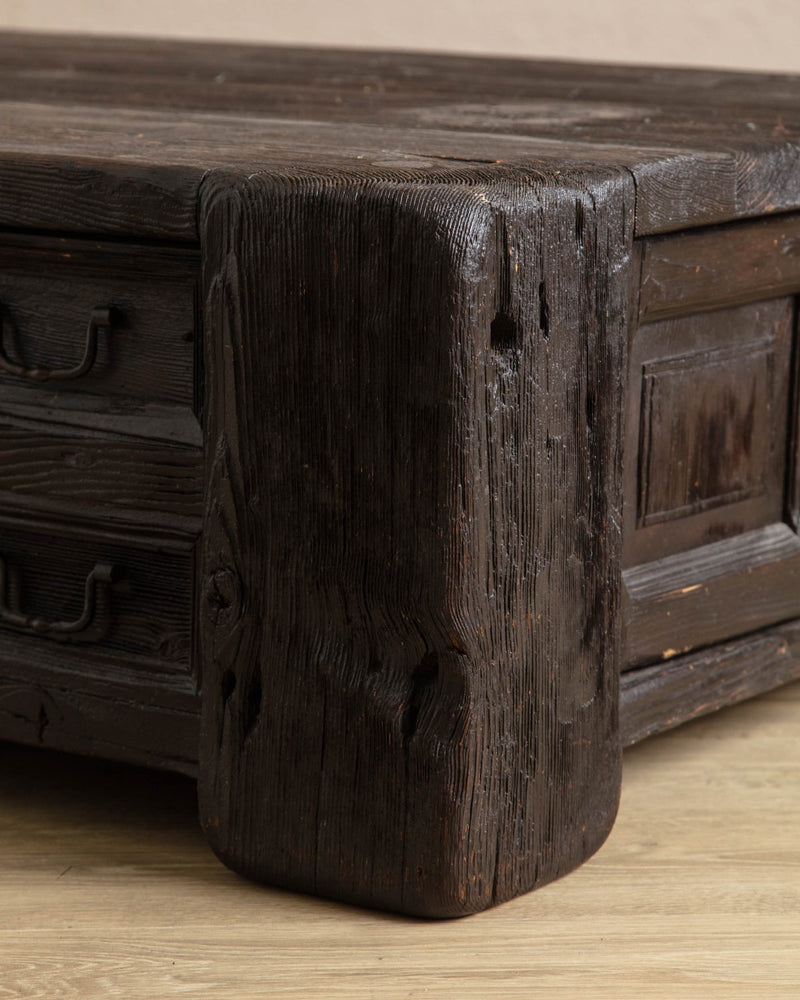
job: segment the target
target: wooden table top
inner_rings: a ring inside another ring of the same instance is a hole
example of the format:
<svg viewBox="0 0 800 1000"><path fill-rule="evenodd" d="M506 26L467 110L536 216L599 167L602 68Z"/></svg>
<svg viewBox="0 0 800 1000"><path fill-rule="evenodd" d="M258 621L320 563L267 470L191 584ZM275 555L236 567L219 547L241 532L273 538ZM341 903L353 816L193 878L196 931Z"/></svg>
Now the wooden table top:
<svg viewBox="0 0 800 1000"><path fill-rule="evenodd" d="M790 76L406 53L356 52L207 43L9 33L0 36L0 224L46 226L46 207L37 207L54 175L67 176L86 203L94 169L139 186L138 211L123 219L81 205L83 226L177 239L194 237L196 189L207 170L339 173L346 169L355 180L383 179L458 182L458 178L549 177L632 173L637 187L636 232L640 235L800 208L800 77ZM20 173L41 178L39 198L20 201Z"/></svg>

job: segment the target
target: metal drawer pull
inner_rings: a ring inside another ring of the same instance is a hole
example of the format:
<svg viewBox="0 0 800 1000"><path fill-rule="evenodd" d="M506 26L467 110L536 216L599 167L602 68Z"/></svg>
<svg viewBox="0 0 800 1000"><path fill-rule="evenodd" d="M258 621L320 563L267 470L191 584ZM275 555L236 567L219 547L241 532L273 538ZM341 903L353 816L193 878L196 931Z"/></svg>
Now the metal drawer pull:
<svg viewBox="0 0 800 1000"><path fill-rule="evenodd" d="M86 642L97 641L105 635L110 624L110 588L122 579L122 571L110 563L97 563L86 578L84 590L84 608L79 618L71 622L51 622L22 612L19 607L19 583L16 573L9 572L4 558L0 555L0 624L34 635L66 642Z"/></svg>
<svg viewBox="0 0 800 1000"><path fill-rule="evenodd" d="M56 368L34 367L28 368L8 358L3 341L8 318L4 314L0 331L0 370L24 379L35 382L43 382L51 380L68 380L80 378L90 372L96 361L97 351L98 331L102 328L111 328L117 318L116 311L110 307L95 307L91 312L87 330L84 354L78 365L72 368Z"/></svg>

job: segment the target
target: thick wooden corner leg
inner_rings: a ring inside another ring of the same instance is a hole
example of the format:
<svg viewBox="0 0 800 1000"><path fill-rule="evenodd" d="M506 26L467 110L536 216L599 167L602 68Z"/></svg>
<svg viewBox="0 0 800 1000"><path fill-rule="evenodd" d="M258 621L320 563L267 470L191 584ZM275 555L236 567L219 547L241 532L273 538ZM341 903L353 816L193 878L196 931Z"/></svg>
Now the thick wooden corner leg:
<svg viewBox="0 0 800 1000"><path fill-rule="evenodd" d="M203 728L200 779L201 819L215 850L227 864L254 879L376 907L438 918L472 913L546 882L578 865L600 845L613 823L619 790L618 680L620 565L620 438L632 190L625 175L610 174L590 187L579 177L546 179L495 166L448 167L414 181L360 165L351 176L208 176L203 192L208 390L209 483L202 565Z"/></svg>

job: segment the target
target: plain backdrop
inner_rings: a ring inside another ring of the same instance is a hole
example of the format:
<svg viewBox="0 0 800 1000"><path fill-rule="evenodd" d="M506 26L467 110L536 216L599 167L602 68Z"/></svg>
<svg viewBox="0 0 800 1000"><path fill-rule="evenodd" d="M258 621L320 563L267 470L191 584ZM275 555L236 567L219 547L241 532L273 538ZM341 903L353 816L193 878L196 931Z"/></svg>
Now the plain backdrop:
<svg viewBox="0 0 800 1000"><path fill-rule="evenodd" d="M378 0L234 0L0 0L0 28L209 38L321 45L439 50L572 58L588 60L717 66L800 72L800 0L567 0L545 3L540 0L405 0L382 3Z"/></svg>

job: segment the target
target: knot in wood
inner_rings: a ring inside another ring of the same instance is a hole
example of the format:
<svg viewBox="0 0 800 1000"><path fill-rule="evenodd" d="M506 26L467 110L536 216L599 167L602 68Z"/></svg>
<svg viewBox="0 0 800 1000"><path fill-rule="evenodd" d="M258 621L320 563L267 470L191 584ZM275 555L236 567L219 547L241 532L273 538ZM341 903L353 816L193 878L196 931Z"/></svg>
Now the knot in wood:
<svg viewBox="0 0 800 1000"><path fill-rule="evenodd" d="M223 567L213 572L207 577L203 592L204 601L214 621L215 628L231 628L240 619L242 607L242 584L238 573L230 567Z"/></svg>

